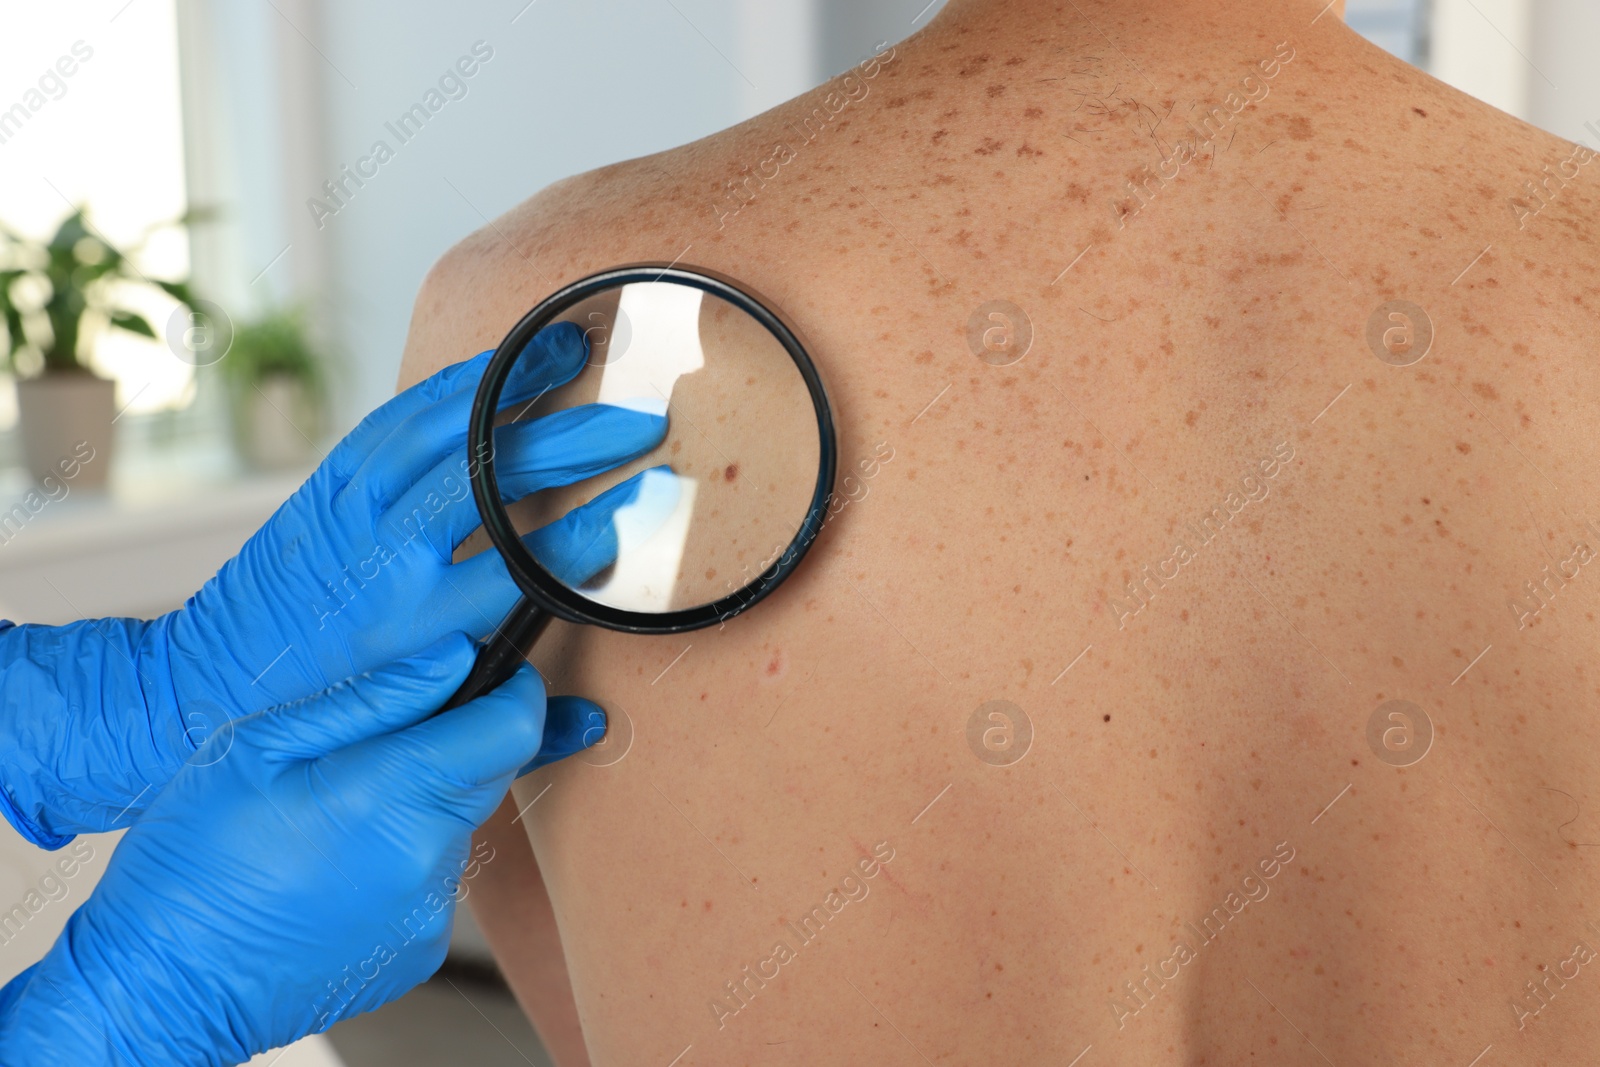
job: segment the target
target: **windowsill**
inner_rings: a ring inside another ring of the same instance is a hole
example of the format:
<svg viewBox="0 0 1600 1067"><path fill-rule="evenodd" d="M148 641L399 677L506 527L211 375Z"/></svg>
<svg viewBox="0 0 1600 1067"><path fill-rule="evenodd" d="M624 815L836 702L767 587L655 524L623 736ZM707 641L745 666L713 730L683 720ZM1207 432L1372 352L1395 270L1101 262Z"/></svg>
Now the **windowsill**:
<svg viewBox="0 0 1600 1067"><path fill-rule="evenodd" d="M211 449L133 449L117 457L108 489L92 492L69 487L66 497L48 501L20 527L0 529L0 616L14 620L58 624L84 617L153 615L178 606L211 577L301 484L311 469L259 473L245 468L225 450ZM8 513L34 489L24 471L0 469L0 517Z"/></svg>

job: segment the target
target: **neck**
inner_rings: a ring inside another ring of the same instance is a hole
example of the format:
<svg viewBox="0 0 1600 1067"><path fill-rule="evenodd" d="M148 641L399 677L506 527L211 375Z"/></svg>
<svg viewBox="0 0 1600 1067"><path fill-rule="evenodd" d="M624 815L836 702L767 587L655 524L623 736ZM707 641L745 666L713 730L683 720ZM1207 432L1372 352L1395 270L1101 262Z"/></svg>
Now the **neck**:
<svg viewBox="0 0 1600 1067"><path fill-rule="evenodd" d="M969 22L987 24L1023 19L1036 25L1045 24L1059 25L1068 20L1094 20L1116 14L1135 14L1159 20L1166 14L1187 21L1200 14L1215 15L1219 13L1218 0L949 0L933 22L942 25ZM1304 13L1307 21L1313 18L1344 18L1346 0L1334 0L1330 8L1327 0L1226 0L1219 8L1231 15L1245 17L1275 14Z"/></svg>
<svg viewBox="0 0 1600 1067"><path fill-rule="evenodd" d="M1123 63L1137 68L1151 87L1168 84L1166 75L1152 82L1149 70L1202 77L1214 64L1261 57L1253 54L1279 41L1318 40L1325 43L1349 35L1343 26L1344 0L1211 0L951 0L912 40L924 39L934 62L959 61L956 69L992 55L1014 63L1027 56L1054 62L1066 54L1098 57L1114 68Z"/></svg>

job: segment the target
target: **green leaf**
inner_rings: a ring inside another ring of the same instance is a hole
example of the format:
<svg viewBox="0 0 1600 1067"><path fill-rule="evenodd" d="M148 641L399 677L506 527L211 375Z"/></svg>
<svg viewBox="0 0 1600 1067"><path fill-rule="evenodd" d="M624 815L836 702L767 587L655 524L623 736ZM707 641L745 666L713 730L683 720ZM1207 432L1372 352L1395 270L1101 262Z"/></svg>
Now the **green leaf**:
<svg viewBox="0 0 1600 1067"><path fill-rule="evenodd" d="M173 282L155 279L154 284L163 290L170 296L191 309L196 304L196 298L192 291L186 283L180 282Z"/></svg>
<svg viewBox="0 0 1600 1067"><path fill-rule="evenodd" d="M222 374L233 383L234 388L247 391L257 383L270 377L285 376L300 382L314 396L321 397L325 386L324 359L310 339L304 308L278 308L261 319L237 325L228 359L221 364Z"/></svg>
<svg viewBox="0 0 1600 1067"><path fill-rule="evenodd" d="M61 249L69 252L79 240L86 236L92 236L86 222L84 209L79 207L61 223L49 243L52 250Z"/></svg>
<svg viewBox="0 0 1600 1067"><path fill-rule="evenodd" d="M123 311L112 311L110 316L111 326L118 328L153 339L157 336L153 328L146 319L135 313Z"/></svg>
<svg viewBox="0 0 1600 1067"><path fill-rule="evenodd" d="M18 350L27 343L21 316L17 309L8 303L3 310L8 336L6 359L7 364Z"/></svg>
<svg viewBox="0 0 1600 1067"><path fill-rule="evenodd" d="M119 273L119 261L109 256L97 264L82 264L73 269L73 275L79 284L84 286L103 277Z"/></svg>
<svg viewBox="0 0 1600 1067"><path fill-rule="evenodd" d="M218 221L223 215L220 205L191 205L178 217L163 225L186 227Z"/></svg>
<svg viewBox="0 0 1600 1067"><path fill-rule="evenodd" d="M157 340L160 335L145 316L110 305L125 284L156 288L191 308L198 302L187 281L154 281L142 273L123 250L111 245L88 219L86 207L76 204L46 241L25 237L0 222L0 316L9 337L0 337L0 367L14 360L19 349L38 349L48 369L70 369L77 365L79 348L91 348L97 332L110 328ZM10 295L14 283L23 276L37 277L49 292L40 314L18 308ZM208 213L202 209L188 214L183 221L196 221ZM23 323L38 336L24 338Z"/></svg>

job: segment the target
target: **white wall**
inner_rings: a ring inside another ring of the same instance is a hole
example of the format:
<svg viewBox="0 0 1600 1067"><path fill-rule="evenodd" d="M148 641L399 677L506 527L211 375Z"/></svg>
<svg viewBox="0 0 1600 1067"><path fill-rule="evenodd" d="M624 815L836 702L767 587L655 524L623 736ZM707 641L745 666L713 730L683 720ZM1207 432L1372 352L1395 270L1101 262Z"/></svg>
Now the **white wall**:
<svg viewBox="0 0 1600 1067"><path fill-rule="evenodd" d="M247 316L265 295L317 294L327 334L344 356L336 421L341 430L391 395L413 298L427 268L452 243L559 177L685 143L757 113L814 84L818 29L811 0L778 5L768 0L598 0L588 3L512 0L446 4L301 1L238 5L186 0L185 55L194 57L190 88L206 102L193 108L196 139L225 159L193 179L233 206L230 227L195 253L230 278L216 298ZM448 102L404 145L387 128L479 41L493 54L466 83L466 96ZM305 201L324 196L320 184L366 156L380 138L395 152L319 229ZM286 245L289 249L254 286L250 282Z"/></svg>
<svg viewBox="0 0 1600 1067"><path fill-rule="evenodd" d="M1596 62L1595 50L1600 44L1600 0L1539 0L1532 13L1530 39L1532 58L1554 83L1553 87L1538 75L1530 78L1529 117L1537 126L1600 150L1600 63Z"/></svg>
<svg viewBox="0 0 1600 1067"><path fill-rule="evenodd" d="M1428 0L1345 0L1345 22L1354 30L1398 57L1417 65L1426 65L1428 17L1431 10Z"/></svg>
<svg viewBox="0 0 1600 1067"><path fill-rule="evenodd" d="M861 62L880 41L892 43L903 39L924 26L943 8L945 0L819 0L819 18L821 33L821 67L819 78L840 73Z"/></svg>
<svg viewBox="0 0 1600 1067"><path fill-rule="evenodd" d="M1528 116L1532 10L1536 0L1434 0L1432 73L1452 85L1511 114L1523 117Z"/></svg>
<svg viewBox="0 0 1600 1067"><path fill-rule="evenodd" d="M1446 82L1552 133L1600 149L1600 63L1595 63L1594 48L1600 41L1600 3L1595 0L1434 0L1432 72Z"/></svg>

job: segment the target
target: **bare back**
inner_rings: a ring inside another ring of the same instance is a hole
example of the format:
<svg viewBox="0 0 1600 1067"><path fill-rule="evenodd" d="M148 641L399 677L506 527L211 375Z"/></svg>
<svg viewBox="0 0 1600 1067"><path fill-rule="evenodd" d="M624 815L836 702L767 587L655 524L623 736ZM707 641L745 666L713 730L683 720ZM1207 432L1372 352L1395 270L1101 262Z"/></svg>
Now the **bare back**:
<svg viewBox="0 0 1600 1067"><path fill-rule="evenodd" d="M842 464L858 486L789 584L726 629L652 639L554 626L534 657L553 689L595 698L633 738L618 762L571 760L522 781L494 830L505 858L485 867L477 911L535 1018L557 1000L538 878L520 850L524 826L549 894L590 1059L604 1064L700 1064L1051 1063L1279 1063L1472 1062L1583 1063L1600 1034L1600 923L1585 904L1600 830L1594 627L1600 440L1595 434L1600 163L1455 92L1364 43L1316 3L1128 6L1083 1L958 6L916 37L802 99L699 143L558 184L463 243L435 269L418 303L404 381L494 343L529 306L564 282L622 262L678 259L736 276L778 303L808 338L838 410Z"/></svg>

